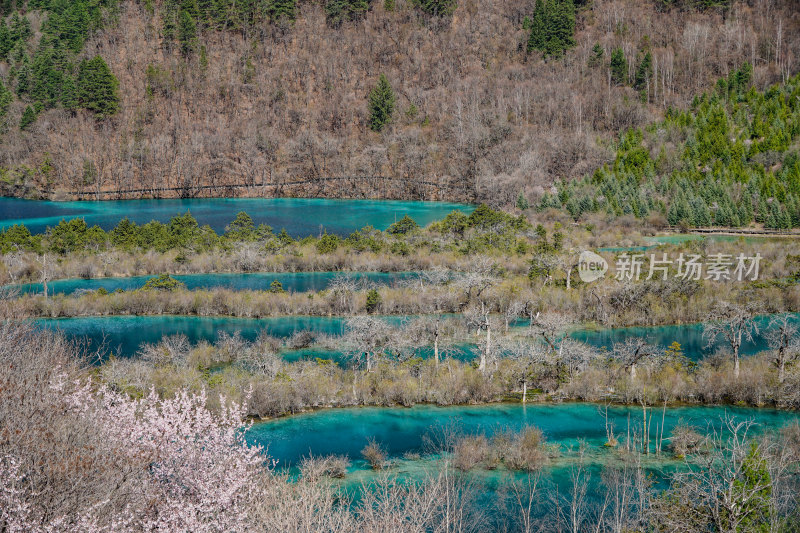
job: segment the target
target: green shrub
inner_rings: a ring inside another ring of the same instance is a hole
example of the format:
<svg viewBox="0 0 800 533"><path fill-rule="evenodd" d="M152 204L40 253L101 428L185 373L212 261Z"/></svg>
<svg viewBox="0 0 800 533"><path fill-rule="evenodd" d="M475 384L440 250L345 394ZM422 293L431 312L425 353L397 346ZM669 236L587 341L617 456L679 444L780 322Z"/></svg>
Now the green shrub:
<svg viewBox="0 0 800 533"><path fill-rule="evenodd" d="M316 248L319 253L324 254L331 253L335 251L339 247L340 239L337 235L327 234L327 232L316 242Z"/></svg>
<svg viewBox="0 0 800 533"><path fill-rule="evenodd" d="M410 216L406 215L403 218L390 225L386 232L395 235L404 235L413 231L419 228L419 226Z"/></svg>
<svg viewBox="0 0 800 533"><path fill-rule="evenodd" d="M148 279L142 289L145 290L168 291L173 291L183 289L185 288L185 284L173 278L168 274L162 274L157 277Z"/></svg>

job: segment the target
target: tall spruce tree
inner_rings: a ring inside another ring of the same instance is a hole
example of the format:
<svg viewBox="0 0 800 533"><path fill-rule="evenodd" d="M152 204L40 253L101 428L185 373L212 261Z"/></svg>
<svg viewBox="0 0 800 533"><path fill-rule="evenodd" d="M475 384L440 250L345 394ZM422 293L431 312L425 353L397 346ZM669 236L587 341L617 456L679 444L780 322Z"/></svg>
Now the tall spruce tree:
<svg viewBox="0 0 800 533"><path fill-rule="evenodd" d="M118 89L118 81L102 58L99 55L90 60L85 60L81 62L77 79L78 97L81 106L93 112L100 118L107 117L116 113L119 108L120 99Z"/></svg>
<svg viewBox="0 0 800 533"><path fill-rule="evenodd" d="M79 107L79 102L77 88L74 80L72 76L66 75L63 79L61 87L60 101L63 108L68 111L73 112Z"/></svg>
<svg viewBox="0 0 800 533"><path fill-rule="evenodd" d="M396 101L396 97L385 75L381 73L377 85L373 88L368 97L370 114L370 125L372 130L379 132L391 121Z"/></svg>
<svg viewBox="0 0 800 533"><path fill-rule="evenodd" d="M29 93L31 84L31 66L27 55L24 55L21 62L19 69L16 76L17 80L16 92L17 96L21 97Z"/></svg>
<svg viewBox="0 0 800 533"><path fill-rule="evenodd" d="M197 28L195 20L190 11L181 9L179 14L178 33L178 40L180 44L181 53L186 56L190 55L193 51L195 47L197 34Z"/></svg>
<svg viewBox="0 0 800 533"><path fill-rule="evenodd" d="M536 50L543 50L545 39L545 9L543 0L536 0L533 16L530 23L530 31L527 46L527 51L530 53Z"/></svg>
<svg viewBox="0 0 800 533"><path fill-rule="evenodd" d="M628 77L628 65L624 53L621 48L618 47L612 51L610 63L611 77L612 82L618 85L623 85L627 83Z"/></svg>
<svg viewBox="0 0 800 533"><path fill-rule="evenodd" d="M162 34L164 41L165 48L169 48L177 37L178 31L178 4L177 0L165 0L162 7Z"/></svg>
<svg viewBox="0 0 800 533"><path fill-rule="evenodd" d="M26 130L29 126L35 122L37 116L35 111L32 106L28 105L25 109L22 115L19 126L21 130Z"/></svg>
<svg viewBox="0 0 800 533"><path fill-rule="evenodd" d="M643 56L637 68L634 81L634 88L639 91L643 101L645 102L649 100L649 93L650 81L653 75L653 68L652 55L648 50Z"/></svg>
<svg viewBox="0 0 800 533"><path fill-rule="evenodd" d="M533 17L530 23L530 32L527 47L528 52L535 50L542 52L543 56L558 58L575 45L574 33L575 29L575 8L573 0L536 0Z"/></svg>
<svg viewBox="0 0 800 533"><path fill-rule="evenodd" d="M5 118L7 114L11 104L14 98L11 92L3 83L0 78L0 129L5 130Z"/></svg>
<svg viewBox="0 0 800 533"><path fill-rule="evenodd" d="M0 20L0 60L5 60L7 57L9 52L12 48L15 43L13 41L11 37L11 33L5 21L6 20Z"/></svg>

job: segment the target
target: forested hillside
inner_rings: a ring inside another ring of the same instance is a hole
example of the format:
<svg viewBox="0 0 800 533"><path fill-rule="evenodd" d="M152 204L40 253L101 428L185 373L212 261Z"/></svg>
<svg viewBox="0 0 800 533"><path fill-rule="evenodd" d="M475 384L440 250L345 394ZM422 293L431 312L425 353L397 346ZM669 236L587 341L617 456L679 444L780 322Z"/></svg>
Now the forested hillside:
<svg viewBox="0 0 800 533"><path fill-rule="evenodd" d="M630 215L649 220L653 225L738 227L757 222L769 229L787 229L800 226L800 162L797 140L800 135L800 74L761 93L750 86L752 67L747 63L727 78L720 79L715 89L694 101L689 111L681 112L669 109L665 120L642 129L625 131L618 144L614 163L603 166L585 179L561 182L557 194L544 193L538 208L565 208L578 221L584 213L604 212L614 216Z"/></svg>
<svg viewBox="0 0 800 533"><path fill-rule="evenodd" d="M519 195L535 203L555 183L591 175L606 163L613 164L620 133L660 121L679 121L695 97L749 63L747 85L762 89L788 80L800 63L800 16L797 1L674 1L468 0L246 0L3 0L0 4L0 114L3 124L0 153L0 188L7 194L61 198L108 198L121 197L248 194L486 200L495 205L515 203ZM712 109L725 105L703 100L694 109ZM689 205L701 193L695 190L684 198Z"/></svg>

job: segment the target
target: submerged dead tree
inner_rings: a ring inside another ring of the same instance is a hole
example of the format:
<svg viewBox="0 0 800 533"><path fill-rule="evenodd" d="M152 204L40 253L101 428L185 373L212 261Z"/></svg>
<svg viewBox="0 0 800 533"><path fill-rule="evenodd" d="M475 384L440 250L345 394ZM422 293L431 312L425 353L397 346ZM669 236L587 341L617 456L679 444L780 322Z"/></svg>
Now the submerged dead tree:
<svg viewBox="0 0 800 533"><path fill-rule="evenodd" d="M711 347L721 337L731 349L734 366L733 370L734 378L738 379L740 372L740 350L743 342L753 340L753 335L758 333L758 326L754 320L756 311L754 307L747 305L742 305L723 301L713 309L709 320L704 327L703 336L707 341L707 347Z"/></svg>

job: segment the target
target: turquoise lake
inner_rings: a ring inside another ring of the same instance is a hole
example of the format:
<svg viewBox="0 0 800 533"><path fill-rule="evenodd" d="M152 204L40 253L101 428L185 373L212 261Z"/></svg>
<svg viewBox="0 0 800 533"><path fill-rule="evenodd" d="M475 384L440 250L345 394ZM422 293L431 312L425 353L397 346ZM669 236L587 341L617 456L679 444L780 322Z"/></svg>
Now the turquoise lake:
<svg viewBox="0 0 800 533"><path fill-rule="evenodd" d="M252 319L244 318L161 315L157 316L109 316L54 319L38 319L34 322L42 327L63 332L68 338L85 341L89 350L103 347L118 356L133 356L144 343L158 343L164 336L184 334L192 344L202 341L215 342L222 333L230 334L239 333L245 340L254 341L262 331L274 337L287 338L300 331L308 331L330 335L342 335L347 318L299 316ZM401 323L406 317L387 317L390 322Z"/></svg>
<svg viewBox="0 0 800 533"><path fill-rule="evenodd" d="M587 478L587 504L594 513L603 500L602 472L605 468L621 465L616 450L603 446L607 439L601 406L595 404L571 403L567 404L507 404L443 407L421 405L408 408L356 408L323 410L254 424L245 436L249 442L263 446L267 455L277 461L277 467L297 477L300 460L311 455L318 457L332 454L349 457L351 464L344 479L335 482L339 490L358 501L361 493L377 476L362 458L361 451L372 438L386 449L391 466L387 473L403 481L418 481L440 468L441 447L447 427L461 435L483 434L489 437L498 432L507 431L517 432L532 425L542 431L546 444L556 448L556 457L542 469L533 515L541 518L552 515L556 508L553 497L556 493L568 500L572 489L571 474L582 446ZM739 421L751 420L755 423L750 432L751 436L776 432L785 426L798 421L798 413L766 409L753 409L730 407L689 406L669 408L664 413L664 437L668 439L677 424L688 424L704 435L721 428L724 416ZM476 495L474 502L487 531L497 529L509 511L507 486L510 481L524 481L529 474L502 469L488 470L478 468L466 474ZM672 458L665 439L663 456L655 456L656 425L661 423L663 411L653 408L650 432L651 455L642 457L642 467L657 491L668 487L668 474L682 468L681 462ZM608 408L608 419L622 446L629 427L632 435L642 434L642 410L636 407L613 406Z"/></svg>
<svg viewBox="0 0 800 533"><path fill-rule="evenodd" d="M347 235L367 225L384 230L396 220L408 215L423 226L440 219L456 209L469 213L474 207L462 204L439 202L273 198L123 200L117 201L83 201L61 202L0 198L0 228L23 223L34 233L44 232L48 226L56 226L61 219L84 218L89 225L98 225L106 230L113 228L124 216L140 224L154 220L165 222L174 216L190 211L201 225L209 224L216 232L222 232L241 210L247 212L256 224L265 223L277 231L284 229L294 237L316 236L323 231L340 235Z"/></svg>
<svg viewBox="0 0 800 533"><path fill-rule="evenodd" d="M334 278L344 276L368 283L391 286L397 282L416 278L418 274L411 272L395 272L391 273L371 272L316 272L280 273L261 272L257 273L231 273L172 275L172 277L184 283L188 290L222 288L238 291L251 290L268 290L273 281L279 281L286 292L320 291L326 289ZM154 276L83 279L78 278L57 280L48 283L49 294L71 294L81 291L95 291L102 288L109 292L119 289L126 291L138 289ZM5 286L25 294L34 293L42 293L43 288L40 283Z"/></svg>
<svg viewBox="0 0 800 533"><path fill-rule="evenodd" d="M330 335L341 335L347 318L336 317L287 316L255 319L228 317L156 315L152 316L109 316L50 319L35 319L36 323L45 328L62 331L68 338L85 340L90 348L104 346L115 354L121 356L132 356L143 343L155 343L167 335L184 334L193 344L201 341L214 342L221 333L232 334L239 332L244 339L251 341L257 338L262 330L270 335L284 338L303 330ZM685 355L695 361L723 346L719 340L709 348L702 334L703 328L701 324L589 330L574 331L569 336L598 348L610 349L615 342L621 342L630 337L645 337L650 343L666 347L673 342L679 342ZM753 341L744 342L741 348L742 355L752 355L768 348L763 334L770 317L759 317L755 320L759 326L760 334L755 335ZM286 354L290 360L319 357L341 360L342 353L308 350ZM396 325L410 318L405 316L384 317ZM462 349L462 357L469 357L475 350L466 344ZM424 350L420 355L429 356L431 350Z"/></svg>
<svg viewBox="0 0 800 533"><path fill-rule="evenodd" d="M664 347L668 346L674 342L680 343L684 354L691 359L697 360L704 354L712 353L719 348L724 347L724 342L719 339L709 348L708 343L703 337L703 324L694 324L642 327L635 327L589 330L582 330L571 333L570 336L575 339L597 347L610 349L614 343L623 342L628 338L646 338L649 343ZM770 316L760 316L755 319L759 332L754 334L752 340L743 340L740 350L743 355L751 355L768 349L768 345L763 333L768 327ZM799 320L796 314L794 320Z"/></svg>
<svg viewBox="0 0 800 533"><path fill-rule="evenodd" d="M286 417L255 424L246 435L249 441L266 447L269 455L285 467L295 466L302 457L333 454L349 456L357 468L367 468L359 453L371 438L384 445L391 458L400 458L408 452L425 454L427 439L438 440L444 427L455 426L463 434L491 434L504 430L518 431L530 425L541 429L548 443L560 445L563 450L576 449L582 441L590 450L601 451L606 440L605 423L598 404L568 403L564 404L505 404L445 407L422 405L406 408L383 408L375 407L331 409ZM761 431L773 431L800 418L800 413L767 409L707 406L668 407L665 417L665 437L679 423L687 423L703 433L712 425L719 429L723 415L728 414L742 420L754 419ZM608 409L609 420L619 438L623 439L630 422L631 430L641 430L641 407L613 406ZM655 423L661 421L661 410L655 408L651 430L655 436Z"/></svg>

